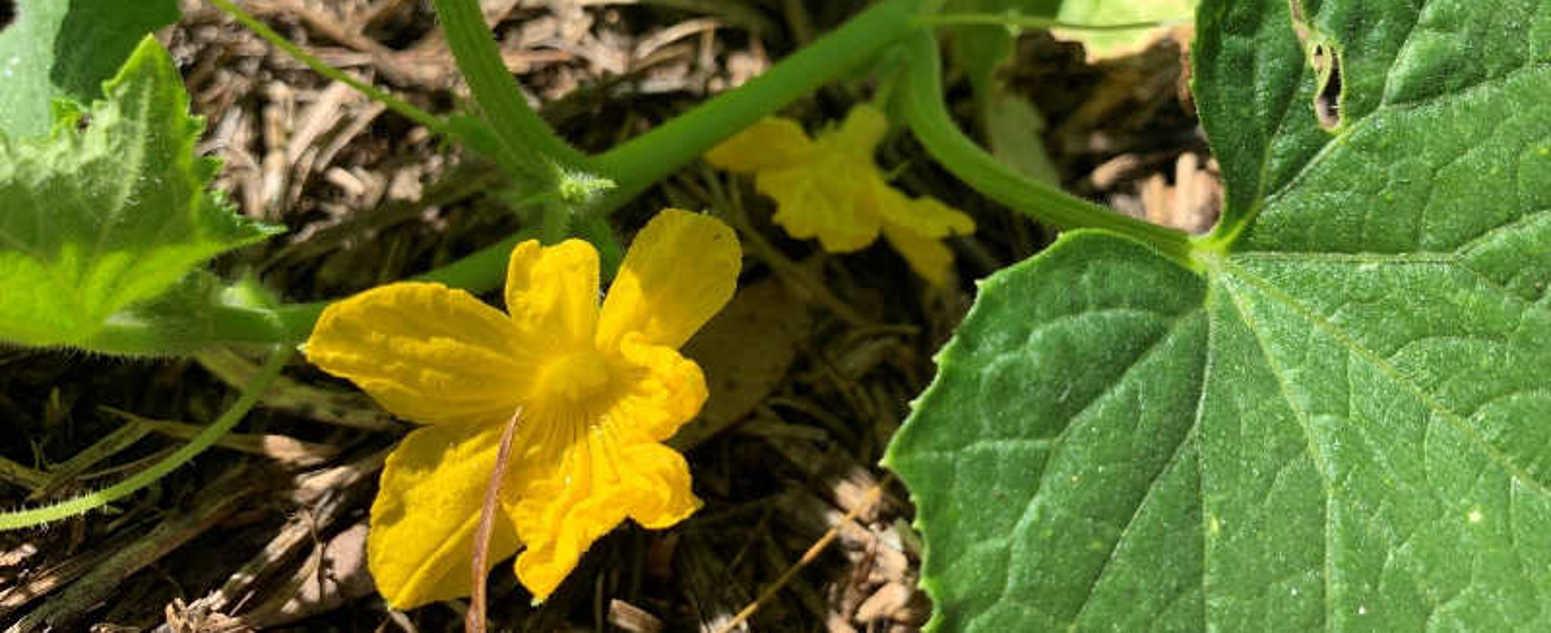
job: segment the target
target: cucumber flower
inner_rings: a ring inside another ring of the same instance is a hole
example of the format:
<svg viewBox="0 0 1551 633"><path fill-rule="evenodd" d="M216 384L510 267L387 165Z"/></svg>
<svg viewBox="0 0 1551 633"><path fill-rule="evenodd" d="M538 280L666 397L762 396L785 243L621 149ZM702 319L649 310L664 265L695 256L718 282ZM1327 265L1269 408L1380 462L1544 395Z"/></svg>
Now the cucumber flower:
<svg viewBox="0 0 1551 633"><path fill-rule="evenodd" d="M769 116L727 140L704 155L709 164L732 171L754 173L756 190L776 200L777 208L773 220L798 239L817 237L825 250L832 252L854 252L874 242L880 230L916 273L937 286L946 283L953 255L941 240L950 234L971 234L976 228L970 217L930 197L911 199L887 183L872 156L887 130L888 124L882 112L866 104L854 107L839 128L822 133L811 140L795 120Z"/></svg>
<svg viewBox="0 0 1551 633"><path fill-rule="evenodd" d="M408 434L387 459L370 517L368 564L379 590L391 606L402 609L471 593L470 563L483 500L506 423L520 410L489 548L492 563L516 553L515 574L539 601L547 597L573 568L590 545L628 517L649 529L667 528L699 508L684 457L661 443L698 412L708 394L701 368L675 351L731 298L742 261L732 229L712 217L669 209L656 216L636 237L600 310L598 254L589 243L573 239L547 248L532 240L517 245L510 256L505 289L506 315L465 292L433 283L393 282L328 306L305 347L307 358L327 372L353 381L393 414L426 425Z"/></svg>

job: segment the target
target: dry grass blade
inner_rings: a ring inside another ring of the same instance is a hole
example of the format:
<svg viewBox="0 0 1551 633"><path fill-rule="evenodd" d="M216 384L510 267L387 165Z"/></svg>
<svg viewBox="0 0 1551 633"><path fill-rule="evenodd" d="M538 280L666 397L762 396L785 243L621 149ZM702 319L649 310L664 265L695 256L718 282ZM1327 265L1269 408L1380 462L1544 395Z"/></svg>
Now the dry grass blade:
<svg viewBox="0 0 1551 633"><path fill-rule="evenodd" d="M250 454L263 456L291 467L305 467L320 464L338 455L338 447L322 444L304 442L288 436L276 434L260 434L228 433L215 441L216 446ZM127 420L132 423L123 428L131 428L137 431L136 439L151 432L183 440L191 440L202 430L201 426L181 422L152 419L107 406L100 406L99 409Z"/></svg>
<svg viewBox="0 0 1551 633"><path fill-rule="evenodd" d="M465 621L466 633L484 633L486 629L488 560L489 556L489 541L493 528L500 487L508 466L513 436L523 413L520 406L507 422L502 434L496 461L487 486L479 523L476 531L471 568L473 579L471 602Z"/></svg>
<svg viewBox="0 0 1551 633"><path fill-rule="evenodd" d="M263 483L253 477L245 466L240 465L230 469L204 491L198 504L186 512L172 515L135 542L114 549L110 555L59 595L12 624L5 633L18 633L47 630L85 630L77 627L86 614L121 589L125 580L216 525L244 507L248 499L260 490Z"/></svg>
<svg viewBox="0 0 1551 633"><path fill-rule="evenodd" d="M49 497L59 492L98 463L128 448L150 433L151 429L129 414L110 407L103 406L102 410L124 417L130 422L103 437L68 460L57 465L50 469L49 480L45 485L35 491L28 497L28 501L35 501Z"/></svg>
<svg viewBox="0 0 1551 633"><path fill-rule="evenodd" d="M289 412L325 423L371 431L399 432L405 428L360 393L334 391L309 385L281 376L272 385L260 398L267 408ZM195 353L194 358L200 365L223 381L236 387L248 384L259 371L259 366L226 348L213 348Z"/></svg>
<svg viewBox="0 0 1551 633"><path fill-rule="evenodd" d="M50 476L42 471L27 467L12 460L0 457L0 481L8 482L23 486L31 490L37 490L47 485L50 481Z"/></svg>
<svg viewBox="0 0 1551 633"><path fill-rule="evenodd" d="M272 579L287 573L307 545L315 544L317 534L336 531L339 524L351 520L369 480L381 469L389 451L385 449L342 465L300 474L292 478L294 488L284 494L285 502L302 510L293 513L273 537L243 566L231 573L225 584L188 605L188 611L235 615L243 624L258 628L288 624L296 618L290 616L296 609L286 610L299 596L275 588L288 586L286 582L276 582ZM244 606L254 595L266 594L261 603L251 608ZM290 575L299 578L305 570L296 569Z"/></svg>
<svg viewBox="0 0 1551 633"><path fill-rule="evenodd" d="M846 514L842 520L830 529L802 554L799 560L794 563L763 591L757 599L720 627L715 633L728 633L753 615L761 605L769 600L795 577L796 573L813 561L837 538L843 526L848 525L858 516L873 506L880 498L884 488L895 476L891 471L877 484L868 491L863 501Z"/></svg>

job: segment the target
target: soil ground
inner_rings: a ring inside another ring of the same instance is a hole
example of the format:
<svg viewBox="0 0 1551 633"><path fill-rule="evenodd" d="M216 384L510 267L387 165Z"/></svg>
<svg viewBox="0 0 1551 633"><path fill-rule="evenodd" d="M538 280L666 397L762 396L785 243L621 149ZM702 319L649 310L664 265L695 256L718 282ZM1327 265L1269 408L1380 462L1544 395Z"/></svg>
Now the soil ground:
<svg viewBox="0 0 1551 633"><path fill-rule="evenodd" d="M701 418L674 442L688 454L704 509L672 530L656 533L625 525L597 543L556 595L535 609L504 563L490 577L492 631L717 631L831 533L839 535L733 631L917 631L931 608L916 586L920 548L906 491L875 463L933 371L932 356L971 304L975 280L1037 252L1054 233L975 194L938 168L906 134L881 150L880 161L912 195L932 195L975 216L979 232L954 241L958 277L949 289L926 287L883 242L859 253L834 255L784 235L747 179L692 165L614 215L625 236L659 208L715 209L735 222L748 255L738 297L685 351L703 365L713 394ZM14 631L456 631L462 628L463 601L395 613L376 596L362 560L366 515L383 455L408 428L347 385L297 361L233 436L151 488L104 511L23 532L0 534L0 621ZM160 34L184 71L195 111L208 118L202 150L225 161L219 183L244 214L286 226L287 234L216 262L229 275L252 274L291 302L334 298L425 271L501 239L521 224L501 203L496 169L345 87L317 76L204 3L187 2L182 22ZM861 9L865 2L483 0L508 65L548 122L582 149L598 152L741 82ZM217 418L256 361L245 349L191 359L118 360L60 351L0 349L0 422L13 439L0 452L0 503L12 506L58 499L101 487L166 455L189 430ZM1008 142L1044 145L1066 189L1133 214L1197 231L1210 225L1216 184L1181 78L1181 34L1133 56L1090 65L1079 45L1027 33L1002 76L1012 95L1036 105L1049 124ZM320 58L434 113L452 112L469 99L426 2L407 0L248 0L241 5ZM871 87L854 82L832 85L782 110L813 128L842 117ZM972 130L966 82L950 74L950 102Z"/></svg>

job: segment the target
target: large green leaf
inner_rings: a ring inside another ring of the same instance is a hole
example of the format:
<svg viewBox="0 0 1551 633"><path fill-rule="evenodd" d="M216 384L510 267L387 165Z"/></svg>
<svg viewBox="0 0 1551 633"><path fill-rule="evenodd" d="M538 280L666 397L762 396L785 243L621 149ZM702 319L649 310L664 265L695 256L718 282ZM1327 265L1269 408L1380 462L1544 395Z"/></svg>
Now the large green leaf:
<svg viewBox="0 0 1551 633"><path fill-rule="evenodd" d="M1197 102L1228 186L1222 225L1184 264L1115 234L1071 232L1042 254L990 278L954 340L939 355L939 374L892 445L887 460L912 488L927 546L922 580L936 602L933 628L940 631L1551 631L1551 298L1551 5L1538 0L1426 4L1396 0L1303 0L1296 21L1286 0L1204 0L1198 16ZM1318 103L1337 104L1339 116L1320 122Z"/></svg>
<svg viewBox="0 0 1551 633"><path fill-rule="evenodd" d="M218 166L214 160L196 158L192 149L203 122L188 115L188 97L169 56L153 38L145 37L116 78L104 85L107 98L83 112L61 112L49 137L11 142L0 133L0 302L0 340L33 345L83 345L116 312L159 296L202 262L219 253L264 238L268 229L236 216L220 198L206 189Z"/></svg>
<svg viewBox="0 0 1551 633"><path fill-rule="evenodd" d="M141 39L150 32L178 19L177 0L17 0L15 23L0 31L0 78L5 84L0 93L0 132L14 139L47 134L51 120L50 107L54 98L68 98L84 104L98 97L102 82L112 76Z"/></svg>

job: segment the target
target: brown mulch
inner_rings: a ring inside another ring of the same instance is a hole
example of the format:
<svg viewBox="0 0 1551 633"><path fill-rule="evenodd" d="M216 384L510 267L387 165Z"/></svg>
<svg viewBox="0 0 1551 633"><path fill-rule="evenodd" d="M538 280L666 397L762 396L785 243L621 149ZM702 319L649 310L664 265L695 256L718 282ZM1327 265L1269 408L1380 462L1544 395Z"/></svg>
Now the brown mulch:
<svg viewBox="0 0 1551 633"><path fill-rule="evenodd" d="M934 370L930 359L973 300L973 280L1038 251L1053 233L974 194L937 167L910 138L898 138L880 154L911 193L930 193L976 216L981 232L955 242L961 281L948 290L927 288L883 245L840 257L788 238L770 223L771 206L743 180L693 165L614 215L626 235L662 206L718 210L740 230L748 256L739 295L685 350L704 366L713 395L700 419L673 441L689 456L704 509L678 527L657 533L626 525L597 543L554 597L535 608L503 563L490 577L492 631L715 631L761 594L830 531L836 540L735 631L916 631L931 609L916 587L920 551L906 491L875 463ZM102 511L33 530L0 534L0 622L10 630L216 632L275 627L296 631L461 631L464 601L391 612L375 594L362 560L366 515L382 458L407 427L343 384L297 362L233 436L151 488ZM253 273L289 301L334 298L443 265L517 230L520 221L501 204L497 170L342 85L319 77L205 4L185 2L183 21L161 34L185 74L194 109L208 120L201 150L225 161L218 182L243 214L286 226L287 234L216 263L230 275ZM743 81L857 10L864 2L482 0L508 66L548 122L583 150L602 150ZM0 349L0 416L14 439L0 451L0 501L10 506L57 500L102 487L163 457L194 429L220 415L256 361L241 350L181 359L121 360L60 351ZM1169 39L1134 57L1089 66L1080 47L1030 33L1004 76L1013 93L1035 104L1049 123L1042 137L1067 189L1141 217L1198 231L1209 227L1217 193L1215 173L1181 87L1179 44ZM434 113L452 112L469 101L427 3L405 0L245 0L243 6L322 59ZM833 85L785 110L809 122L838 118L869 86ZM950 76L950 100L967 116L968 88Z"/></svg>

